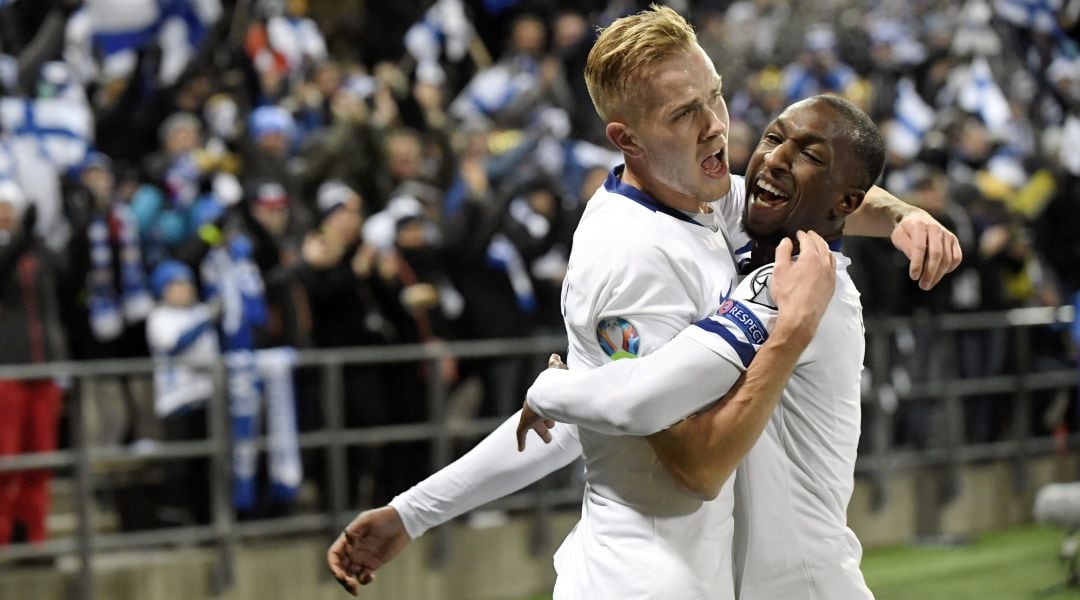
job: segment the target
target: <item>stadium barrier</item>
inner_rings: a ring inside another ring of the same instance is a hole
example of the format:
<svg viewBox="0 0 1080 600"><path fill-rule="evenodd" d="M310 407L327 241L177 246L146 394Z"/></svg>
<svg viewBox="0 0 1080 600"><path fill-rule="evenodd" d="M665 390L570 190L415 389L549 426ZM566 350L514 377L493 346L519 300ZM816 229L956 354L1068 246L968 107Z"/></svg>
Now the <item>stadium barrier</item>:
<svg viewBox="0 0 1080 600"><path fill-rule="evenodd" d="M346 448L412 441L431 441L431 465L436 469L452 461L455 440L478 438L494 429L505 417L450 421L446 411L448 391L439 377L438 362L447 356L468 359L534 357L538 373L551 352L565 353L566 339L560 336L326 350L299 351L296 366L321 369L321 399L325 428L298 434L301 450L322 449L327 463L327 511L238 523L230 503L231 457L224 365L220 362L207 366L215 378L215 394L208 412L208 438L204 441L158 442L152 448L92 447L87 438L86 403L95 401L87 394L72 394L68 405L71 439L70 450L0 457L0 471L39 469L71 469L75 485L75 508L78 524L74 537L49 540L42 544L16 544L0 548L0 565L21 559L75 555L80 561L74 596L84 599L93 598L94 554L107 551L174 545L212 544L220 556L211 583L216 592L231 587L238 540L305 533L325 533L329 541L356 513L348 504ZM892 318L867 320L867 366L863 396L865 447L861 448L856 474L874 482L874 505L880 509L888 500L884 483L891 472L905 469L944 468L943 492L935 495L937 505L919 508L938 511L959 486L958 465L996 459L1012 460L1014 486L1021 490L1028 485L1027 469L1030 458L1077 446L1080 435L1033 436L1031 426L1033 393L1062 389L1074 403L1078 377L1076 365L1034 372L1032 330L1060 330L1075 318L1070 306L979 313L940 315L928 318ZM97 533L92 523L96 467L208 456L211 466L211 522L207 525L118 533ZM420 362L428 363L427 423L352 429L344 427L344 366ZM152 374L155 365L149 358L0 366L0 378L19 379L59 378L79 382L95 377ZM503 509L529 509L534 516L532 548L542 548L548 543L550 509L580 503L579 481L555 489L549 479L493 505ZM959 336L978 332L1006 332L1014 357L1009 373L960 378ZM989 394L1007 394L1014 400L1007 439L981 443L966 443L964 399ZM943 414L944 429L918 446L897 448L892 441L899 408L915 402L930 403ZM903 341L916 332L930 332L929 343L936 349L930 377L906 378L897 372L897 356L925 360L920 348ZM435 537L429 562L436 569L447 559L449 529L444 527L427 534ZM257 441L260 452L266 451L265 435Z"/></svg>

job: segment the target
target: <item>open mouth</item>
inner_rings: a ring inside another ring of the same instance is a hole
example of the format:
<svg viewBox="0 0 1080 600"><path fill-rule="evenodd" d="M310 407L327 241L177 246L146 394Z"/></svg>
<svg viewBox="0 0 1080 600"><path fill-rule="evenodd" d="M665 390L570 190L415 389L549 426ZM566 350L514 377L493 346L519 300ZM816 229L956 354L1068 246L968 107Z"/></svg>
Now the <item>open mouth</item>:
<svg viewBox="0 0 1080 600"><path fill-rule="evenodd" d="M768 182L761 178L757 178L752 193L752 202L763 204L770 206L776 206L784 203L790 199L789 194L781 189L776 185Z"/></svg>
<svg viewBox="0 0 1080 600"><path fill-rule="evenodd" d="M700 163L701 167L709 177L719 177L724 175L726 171L725 156L726 148L722 148L715 153L707 157Z"/></svg>

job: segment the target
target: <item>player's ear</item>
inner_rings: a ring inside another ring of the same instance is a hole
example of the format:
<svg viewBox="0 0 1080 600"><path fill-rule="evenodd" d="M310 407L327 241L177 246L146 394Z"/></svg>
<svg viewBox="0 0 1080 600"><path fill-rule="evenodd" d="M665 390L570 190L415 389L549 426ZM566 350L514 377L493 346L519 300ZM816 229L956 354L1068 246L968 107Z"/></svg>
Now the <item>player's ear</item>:
<svg viewBox="0 0 1080 600"><path fill-rule="evenodd" d="M860 207L865 197L865 191L857 188L851 188L838 198L833 207L833 214L844 219Z"/></svg>
<svg viewBox="0 0 1080 600"><path fill-rule="evenodd" d="M636 137L628 124L624 122L616 121L612 121L606 125L605 133L607 137L622 153L628 157L637 158L643 154L643 150L636 140Z"/></svg>

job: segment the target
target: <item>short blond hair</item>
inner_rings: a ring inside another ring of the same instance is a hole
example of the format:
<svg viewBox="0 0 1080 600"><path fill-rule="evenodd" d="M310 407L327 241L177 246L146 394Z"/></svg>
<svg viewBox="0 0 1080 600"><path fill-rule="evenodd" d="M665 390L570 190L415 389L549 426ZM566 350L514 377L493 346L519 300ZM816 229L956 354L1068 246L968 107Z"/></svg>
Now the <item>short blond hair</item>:
<svg viewBox="0 0 1080 600"><path fill-rule="evenodd" d="M652 4L647 10L615 20L611 25L603 29L588 56L584 74L589 94L598 115L606 122L630 116L638 106L629 96L636 76L642 68L681 53L689 52L697 43L696 35L691 25L678 13L669 7Z"/></svg>

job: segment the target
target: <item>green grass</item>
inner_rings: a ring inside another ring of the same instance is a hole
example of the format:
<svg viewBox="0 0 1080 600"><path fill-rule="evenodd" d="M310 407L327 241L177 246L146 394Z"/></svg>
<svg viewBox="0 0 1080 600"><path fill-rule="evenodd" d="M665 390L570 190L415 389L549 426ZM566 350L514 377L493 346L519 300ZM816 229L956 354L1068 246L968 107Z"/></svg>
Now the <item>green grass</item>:
<svg viewBox="0 0 1080 600"><path fill-rule="evenodd" d="M872 550L865 553L862 566L867 582L878 600L1080 600L1080 589L1059 590L1042 595L1038 592L1063 580L1065 570L1058 558L1058 552L1065 533L1054 529L1031 526L981 536L967 544L951 546L914 546ZM526 600L550 600L550 595L539 595Z"/></svg>
<svg viewBox="0 0 1080 600"><path fill-rule="evenodd" d="M981 536L970 543L958 546L906 547L868 551L864 557L862 568L868 583L878 600L999 600L1042 598L1055 599L1080 599L1080 590L1073 588L1039 596L1038 592L1064 579L1064 568L1057 556L1064 535L1061 531L1038 527L1026 527Z"/></svg>

